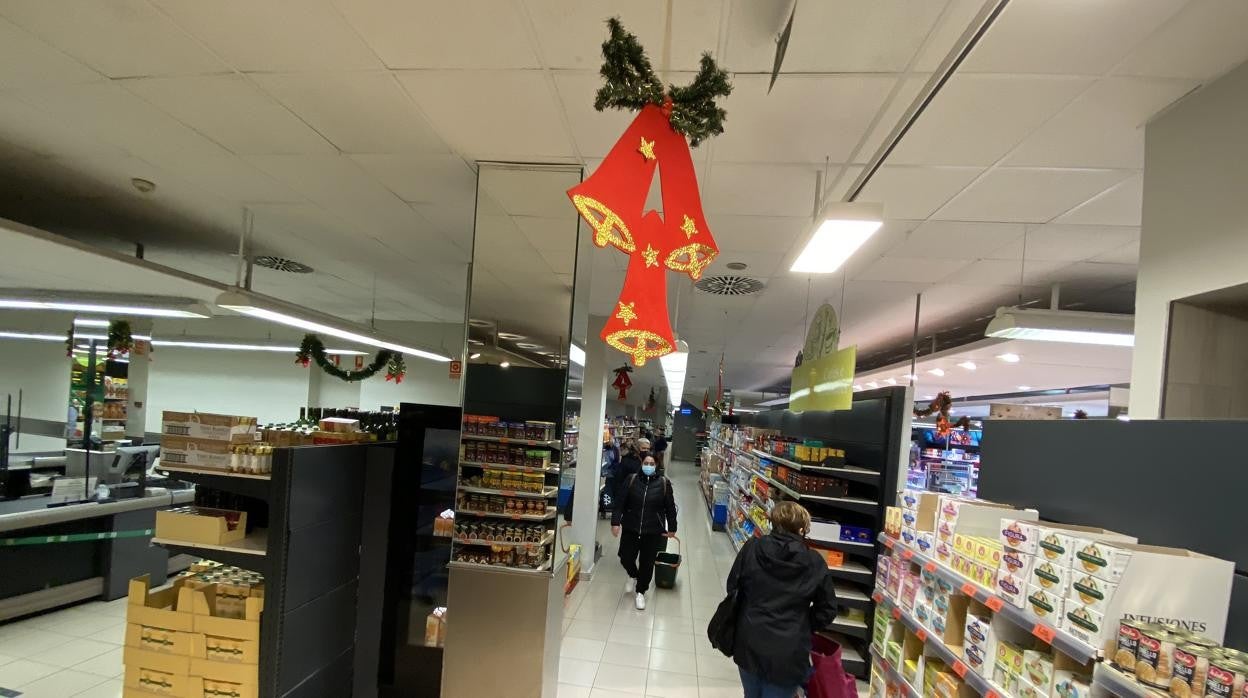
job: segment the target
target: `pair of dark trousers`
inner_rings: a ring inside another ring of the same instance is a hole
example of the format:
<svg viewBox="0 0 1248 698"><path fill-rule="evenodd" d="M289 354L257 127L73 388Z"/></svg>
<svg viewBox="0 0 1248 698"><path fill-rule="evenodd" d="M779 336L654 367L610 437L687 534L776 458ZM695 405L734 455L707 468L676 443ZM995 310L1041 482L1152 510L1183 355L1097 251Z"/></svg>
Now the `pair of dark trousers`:
<svg viewBox="0 0 1248 698"><path fill-rule="evenodd" d="M661 534L644 534L626 530L621 533L619 549L619 555L622 566L630 577L636 579L636 593L645 593L649 588L653 575L655 559L659 552L666 549L666 538Z"/></svg>

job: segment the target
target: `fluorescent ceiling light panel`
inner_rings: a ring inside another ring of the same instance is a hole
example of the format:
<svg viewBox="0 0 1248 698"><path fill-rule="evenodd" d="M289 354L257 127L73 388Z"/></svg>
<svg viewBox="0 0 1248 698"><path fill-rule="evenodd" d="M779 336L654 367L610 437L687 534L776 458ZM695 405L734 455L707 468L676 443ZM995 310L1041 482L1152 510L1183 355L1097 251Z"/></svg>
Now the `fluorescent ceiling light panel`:
<svg viewBox="0 0 1248 698"><path fill-rule="evenodd" d="M469 360L473 360L477 359L481 357L481 353L479 352L474 352L469 355Z"/></svg>
<svg viewBox="0 0 1248 698"><path fill-rule="evenodd" d="M668 400L673 407L679 407L683 394L685 380L689 355L689 349L687 343L682 340L677 340L675 351L660 357L660 361L667 386Z"/></svg>
<svg viewBox="0 0 1248 698"><path fill-rule="evenodd" d="M893 378L886 378L885 383L891 386L895 386L897 384L897 380Z"/></svg>
<svg viewBox="0 0 1248 698"><path fill-rule="evenodd" d="M11 331L0 331L0 338L13 339L33 340L54 341L60 341L64 342L67 338L63 335L19 332Z"/></svg>
<svg viewBox="0 0 1248 698"><path fill-rule="evenodd" d="M1017 386L1018 391L1030 391L1033 389L1032 386L1022 385Z"/></svg>
<svg viewBox="0 0 1248 698"><path fill-rule="evenodd" d="M821 220L800 254L789 270L799 273L834 273L883 225L883 207L878 204L838 203L825 207Z"/></svg>
<svg viewBox="0 0 1248 698"><path fill-rule="evenodd" d="M110 321L106 319L74 318L73 323L75 326L88 327L105 328L109 326Z"/></svg>
<svg viewBox="0 0 1248 698"><path fill-rule="evenodd" d="M498 365L502 368L509 368L511 362L507 361L503 361Z"/></svg>
<svg viewBox="0 0 1248 698"><path fill-rule="evenodd" d="M94 313L111 315L191 318L206 318L211 316L211 311L201 303L193 299L124 294L65 292L45 290L18 290L8 289L0 299L0 308L10 309L43 310Z"/></svg>
<svg viewBox="0 0 1248 698"><path fill-rule="evenodd" d="M1131 347L1134 343L1134 317L1130 315L1063 310L1027 309L1012 307L1002 307L997 310L996 315L985 330L985 336L1006 339L1030 340Z"/></svg>
<svg viewBox="0 0 1248 698"><path fill-rule="evenodd" d="M977 369L977 365L972 361L968 360L957 364L958 366L967 370L973 371Z"/></svg>
<svg viewBox="0 0 1248 698"><path fill-rule="evenodd" d="M1021 361L1021 357L1017 354L1013 353L1003 353L1005 354L998 355L997 358L1002 361L1008 363L1018 363Z"/></svg>
<svg viewBox="0 0 1248 698"><path fill-rule="evenodd" d="M877 389L879 386L878 382L872 381L866 383L866 386L871 389Z"/></svg>
<svg viewBox="0 0 1248 698"><path fill-rule="evenodd" d="M770 407L788 404L791 399L787 396L785 397L776 398L766 401L757 403L754 407Z"/></svg>
<svg viewBox="0 0 1248 698"><path fill-rule="evenodd" d="M939 368L935 368L928 371L929 373L938 377L942 377L945 375L945 371Z"/></svg>
<svg viewBox="0 0 1248 698"><path fill-rule="evenodd" d="M373 334L365 334L349 329L350 323L302 309L291 308L289 313L271 309L271 307L286 307L278 301L273 301L257 295L238 291L229 291L218 297L216 305L242 314L357 343L398 352L403 354L441 362L450 362L450 358L430 351L389 341Z"/></svg>
<svg viewBox="0 0 1248 698"><path fill-rule="evenodd" d="M227 342L187 340L150 340L153 346L159 348L175 347L220 350L259 351L289 353L296 353L299 348L292 346L264 345ZM366 352L355 350L326 348L325 353L331 355L365 355Z"/></svg>

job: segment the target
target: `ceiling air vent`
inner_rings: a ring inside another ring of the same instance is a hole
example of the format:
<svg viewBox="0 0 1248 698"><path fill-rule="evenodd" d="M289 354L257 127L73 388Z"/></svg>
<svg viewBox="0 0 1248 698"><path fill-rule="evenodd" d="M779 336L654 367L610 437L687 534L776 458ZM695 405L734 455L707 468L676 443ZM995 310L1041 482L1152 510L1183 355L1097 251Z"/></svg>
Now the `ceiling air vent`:
<svg viewBox="0 0 1248 698"><path fill-rule="evenodd" d="M313 272L313 268L299 262L286 258L268 255L259 255L254 258L253 263L257 266L263 267L283 272L305 274Z"/></svg>
<svg viewBox="0 0 1248 698"><path fill-rule="evenodd" d="M764 281L751 277L732 275L706 277L695 284L696 288L705 292L718 295L735 296L754 294L762 291L765 287Z"/></svg>

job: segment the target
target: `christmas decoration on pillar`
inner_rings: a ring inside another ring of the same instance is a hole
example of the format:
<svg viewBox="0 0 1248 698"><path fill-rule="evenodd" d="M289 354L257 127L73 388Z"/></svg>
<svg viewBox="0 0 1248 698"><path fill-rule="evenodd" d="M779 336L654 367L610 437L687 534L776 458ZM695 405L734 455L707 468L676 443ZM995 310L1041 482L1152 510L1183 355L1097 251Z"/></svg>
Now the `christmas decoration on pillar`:
<svg viewBox="0 0 1248 698"><path fill-rule="evenodd" d="M125 320L111 320L108 326L107 335L107 344L108 358L112 359L129 354L134 344L130 323Z"/></svg>
<svg viewBox="0 0 1248 698"><path fill-rule="evenodd" d="M616 377L611 385L618 390L617 399L624 402L627 398L627 391L632 387L632 382L628 375L633 370L631 366L625 365L613 370Z"/></svg>
<svg viewBox="0 0 1248 698"><path fill-rule="evenodd" d="M608 345L629 355L636 366L675 350L675 338L668 320L666 270L677 271L697 281L719 252L704 215L690 149L707 138L722 133L725 111L714 102L732 91L726 74L707 53L702 56L700 69L691 85L663 87L635 36L625 31L617 18L608 19L610 38L602 44L604 62L600 72L606 82L596 95L595 110L610 108L639 111L636 117L591 176L567 192L573 205L593 230L593 243L599 247L611 246L629 256L628 271L617 304L600 336ZM660 176L663 216L644 207L656 169Z"/></svg>

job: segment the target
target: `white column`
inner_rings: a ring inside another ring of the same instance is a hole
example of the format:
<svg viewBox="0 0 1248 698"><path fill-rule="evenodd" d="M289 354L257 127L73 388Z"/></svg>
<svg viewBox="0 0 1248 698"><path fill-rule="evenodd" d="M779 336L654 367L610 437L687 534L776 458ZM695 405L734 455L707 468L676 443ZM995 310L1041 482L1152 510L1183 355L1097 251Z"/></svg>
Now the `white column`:
<svg viewBox="0 0 1248 698"><path fill-rule="evenodd" d="M575 494L570 542L582 545L582 574L592 575L596 539L598 499L602 457L603 427L610 370L608 365L607 348L597 335L606 318L591 316L589 321L590 337L585 348L586 360L582 391L580 422L580 438L578 442Z"/></svg>
<svg viewBox="0 0 1248 698"><path fill-rule="evenodd" d="M150 345L147 352L141 355L131 354L127 370L127 395L125 435L131 438L141 438L145 436L148 384L150 365L153 358ZM131 322L132 333L152 336L152 321L148 319L136 319Z"/></svg>

